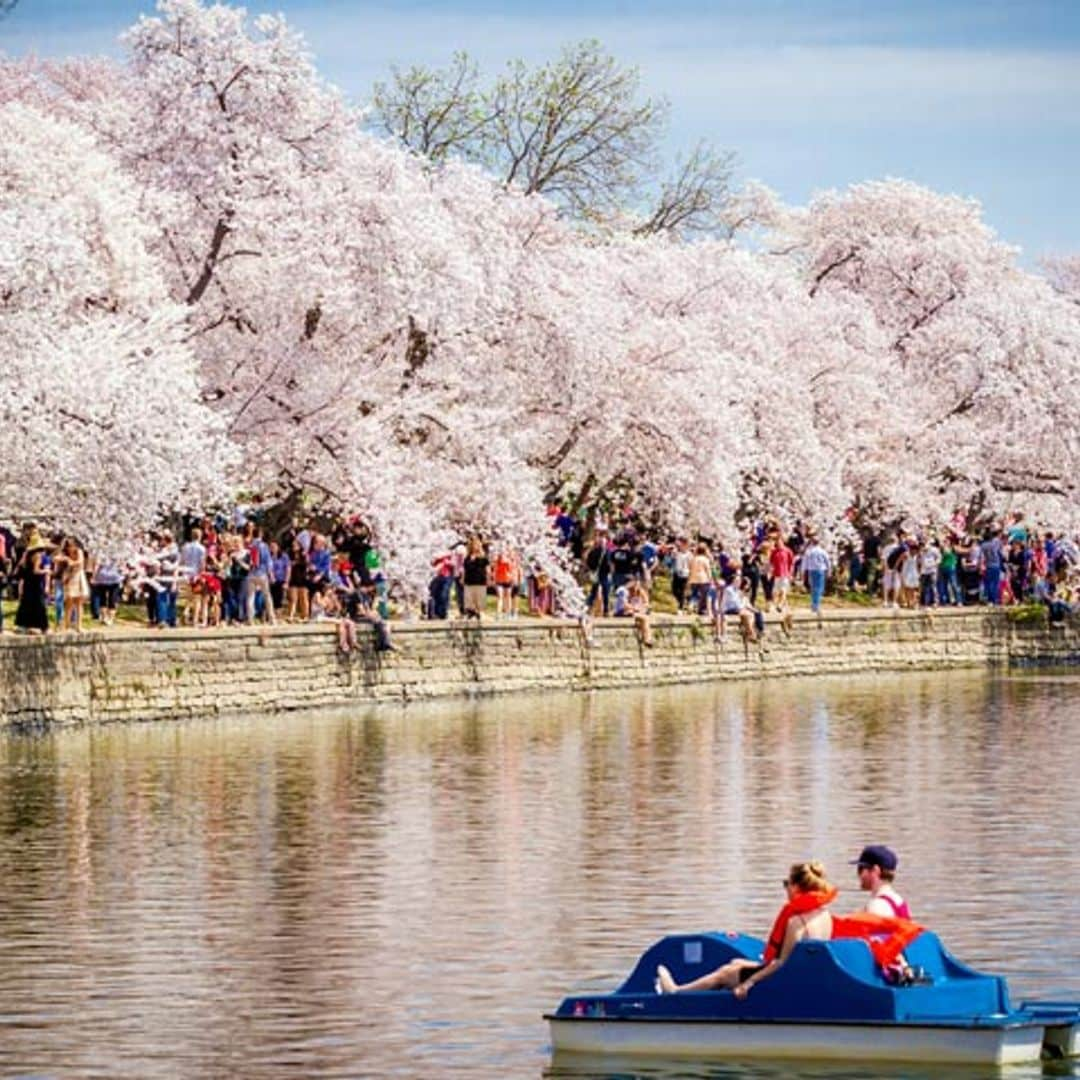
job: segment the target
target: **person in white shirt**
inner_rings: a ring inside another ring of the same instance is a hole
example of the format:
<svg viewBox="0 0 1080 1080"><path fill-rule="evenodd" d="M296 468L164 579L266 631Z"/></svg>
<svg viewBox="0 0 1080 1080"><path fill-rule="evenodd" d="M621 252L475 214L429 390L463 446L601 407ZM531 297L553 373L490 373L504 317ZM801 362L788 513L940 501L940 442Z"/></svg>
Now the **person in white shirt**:
<svg viewBox="0 0 1080 1080"><path fill-rule="evenodd" d="M162 530L153 558L156 567L155 622L158 628L176 627L176 612L180 570L179 552L170 531Z"/></svg>
<svg viewBox="0 0 1080 1080"><path fill-rule="evenodd" d="M820 613L821 603L825 589L828 573L831 568L831 559L819 542L815 534L810 534L807 546L802 552L801 565L802 571L806 575L810 596L812 613Z"/></svg>
<svg viewBox="0 0 1080 1080"><path fill-rule="evenodd" d="M920 605L924 607L937 606L937 592L936 587L942 554L936 540L932 536L920 551L919 558L920 588Z"/></svg>
<svg viewBox="0 0 1080 1080"><path fill-rule="evenodd" d="M640 581L632 580L627 588L625 614L633 618L638 638L643 646L651 648L653 643L648 594Z"/></svg>
<svg viewBox="0 0 1080 1080"><path fill-rule="evenodd" d="M198 526L191 529L189 541L180 549L179 562L183 579L181 583L181 595L184 599L183 612L183 622L197 626L205 625L207 619L207 598L202 579L206 566L207 552L206 548L202 543L202 532Z"/></svg>
<svg viewBox="0 0 1080 1080"><path fill-rule="evenodd" d="M732 578L725 586L721 594L717 624L717 636L722 639L725 632L725 621L727 617L734 617L738 620L744 639L754 644L759 640L755 620L755 611L745 594L739 586L737 579Z"/></svg>
<svg viewBox="0 0 1080 1080"><path fill-rule="evenodd" d="M899 562L900 582L900 606L909 609L913 609L918 605L920 579L919 562L921 549L919 544L915 539L907 544L905 553Z"/></svg>
<svg viewBox="0 0 1080 1080"><path fill-rule="evenodd" d="M882 578L883 604L884 608L897 607L899 602L901 584L899 567L906 550L903 533L898 536L892 536L882 551Z"/></svg>

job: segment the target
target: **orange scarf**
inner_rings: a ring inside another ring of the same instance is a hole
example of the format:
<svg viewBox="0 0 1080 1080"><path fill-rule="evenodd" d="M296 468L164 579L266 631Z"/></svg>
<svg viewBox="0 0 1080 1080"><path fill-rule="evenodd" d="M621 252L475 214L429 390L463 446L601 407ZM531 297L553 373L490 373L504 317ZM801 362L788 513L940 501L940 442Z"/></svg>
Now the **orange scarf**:
<svg viewBox="0 0 1080 1080"><path fill-rule="evenodd" d="M881 968L886 968L895 963L908 944L923 932L924 927L909 920L896 917L875 915L867 912L859 912L846 916L834 916L832 938L860 938L866 940L875 960Z"/></svg>
<svg viewBox="0 0 1080 1080"><path fill-rule="evenodd" d="M782 908L777 917L770 932L763 958L766 964L777 958L784 941L788 924L794 915L804 915L822 908L835 900L838 894L837 889L833 888L825 891L800 892Z"/></svg>

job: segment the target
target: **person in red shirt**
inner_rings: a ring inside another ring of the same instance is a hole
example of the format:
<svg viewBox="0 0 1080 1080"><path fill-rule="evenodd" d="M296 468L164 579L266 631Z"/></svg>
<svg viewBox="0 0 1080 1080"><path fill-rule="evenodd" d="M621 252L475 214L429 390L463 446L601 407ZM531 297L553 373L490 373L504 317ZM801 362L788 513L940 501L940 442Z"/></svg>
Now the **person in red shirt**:
<svg viewBox="0 0 1080 1080"><path fill-rule="evenodd" d="M452 552L444 551L432 559L433 576L429 584L429 618L440 620L448 618L450 598L453 583L454 567Z"/></svg>
<svg viewBox="0 0 1080 1080"><path fill-rule="evenodd" d="M496 587L497 605L497 617L516 617L515 591L519 580L516 554L504 543L499 545L492 565L492 576Z"/></svg>
<svg viewBox="0 0 1080 1080"><path fill-rule="evenodd" d="M781 535L777 535L770 557L770 567L773 579L773 598L777 610L782 611L786 609L789 597L794 565L794 554Z"/></svg>

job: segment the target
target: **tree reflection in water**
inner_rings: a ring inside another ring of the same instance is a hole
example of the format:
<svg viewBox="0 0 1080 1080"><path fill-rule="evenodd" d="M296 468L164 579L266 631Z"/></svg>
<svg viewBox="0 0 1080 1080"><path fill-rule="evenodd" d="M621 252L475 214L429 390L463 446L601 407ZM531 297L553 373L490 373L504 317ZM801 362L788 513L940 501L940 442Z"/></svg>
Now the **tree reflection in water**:
<svg viewBox="0 0 1080 1080"><path fill-rule="evenodd" d="M866 842L887 841L901 853L900 884L916 911L963 960L1010 976L1015 995L1080 997L1073 876L1080 847L1080 743L1070 731L1080 700L1075 673L947 674L801 680L514 698L335 714L117 727L0 740L0 1071L151 1077L185 1074L518 1076L657 1075L646 1062L622 1072L548 1060L542 1014L576 984L614 985L650 941L666 933L706 927L763 933L778 903L777 876L796 858L820 856L842 888L840 910L862 903L847 862ZM679 1076L789 1076L791 1066L711 1066ZM798 1073L836 1080L866 1071L800 1067Z"/></svg>

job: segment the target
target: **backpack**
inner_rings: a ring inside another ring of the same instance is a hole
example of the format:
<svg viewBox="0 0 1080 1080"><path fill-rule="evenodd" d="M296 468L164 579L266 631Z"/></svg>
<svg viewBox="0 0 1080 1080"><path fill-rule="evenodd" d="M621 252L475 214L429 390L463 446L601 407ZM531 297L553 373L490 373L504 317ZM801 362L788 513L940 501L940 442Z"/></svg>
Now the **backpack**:
<svg viewBox="0 0 1080 1080"><path fill-rule="evenodd" d="M592 547L588 552L586 556L586 565L588 569L594 573L598 572L607 561L608 555L606 548L602 547Z"/></svg>
<svg viewBox="0 0 1080 1080"><path fill-rule="evenodd" d="M248 573L250 552L244 551L235 553L230 558L228 572L229 580L238 581L242 581L247 577Z"/></svg>

